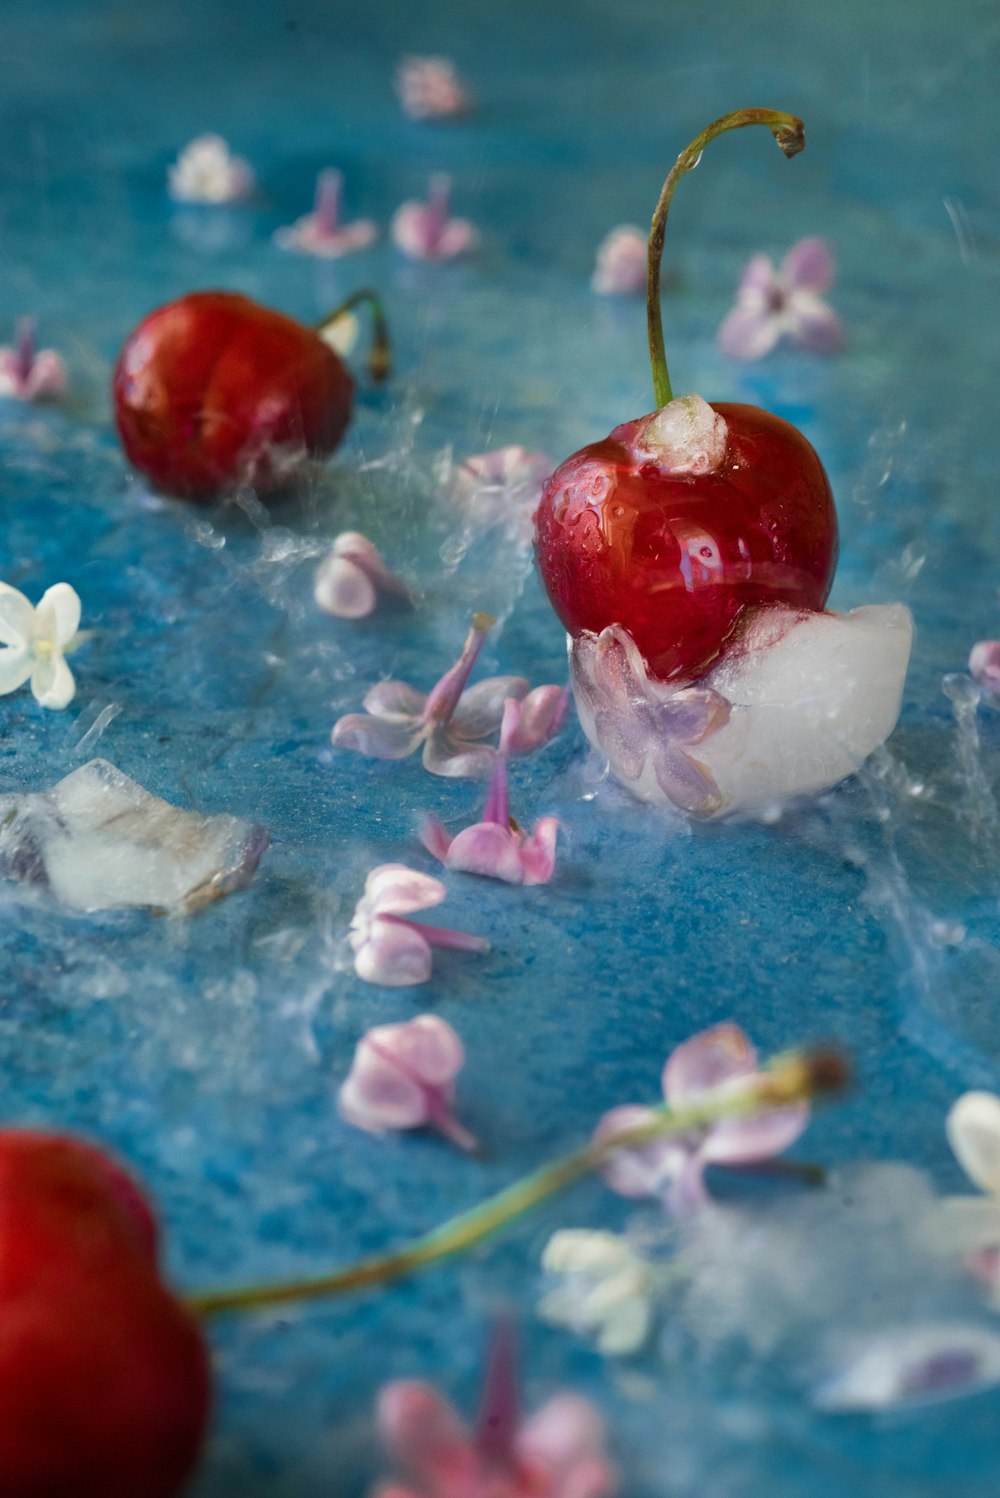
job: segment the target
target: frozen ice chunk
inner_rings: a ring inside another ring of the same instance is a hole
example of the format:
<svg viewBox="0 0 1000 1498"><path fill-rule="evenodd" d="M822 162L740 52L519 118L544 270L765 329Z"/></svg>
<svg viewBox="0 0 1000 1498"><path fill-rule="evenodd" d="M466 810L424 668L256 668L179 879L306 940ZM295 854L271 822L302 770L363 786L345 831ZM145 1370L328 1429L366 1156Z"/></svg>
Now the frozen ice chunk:
<svg viewBox="0 0 1000 1498"><path fill-rule="evenodd" d="M715 471L724 459L729 431L723 417L698 395L690 394L673 400L644 421L636 440L637 446L653 457L660 469L675 474L700 475Z"/></svg>
<svg viewBox="0 0 1000 1498"><path fill-rule="evenodd" d="M793 797L827 790L854 772L890 734L898 717L912 639L912 619L905 605L864 606L846 615L771 607L754 610L718 664L694 686L682 690L649 680L633 642L616 627L577 639L571 647L572 680L582 725L590 741L607 755L613 775L641 800L678 807L703 817L763 809ZM709 789L699 796L680 795L674 781L658 772L659 759L650 749L648 727L655 717L667 724L671 706L694 694L724 707L683 747L689 769L697 772ZM613 675L607 667L609 642L627 642L629 671Z"/></svg>
<svg viewBox="0 0 1000 1498"><path fill-rule="evenodd" d="M131 907L189 913L249 883L270 837L264 828L227 814L207 816L175 807L150 793L106 760L93 759L45 792L0 796L0 876L43 887L65 906L82 912Z"/></svg>

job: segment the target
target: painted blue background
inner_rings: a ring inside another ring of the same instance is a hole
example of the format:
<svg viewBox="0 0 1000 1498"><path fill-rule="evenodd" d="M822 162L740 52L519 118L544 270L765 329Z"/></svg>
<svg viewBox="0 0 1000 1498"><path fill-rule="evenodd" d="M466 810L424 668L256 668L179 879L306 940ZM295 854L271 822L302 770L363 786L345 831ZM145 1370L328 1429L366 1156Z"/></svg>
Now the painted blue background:
<svg viewBox="0 0 1000 1498"><path fill-rule="evenodd" d="M0 576L34 595L62 578L77 586L94 639L76 659L80 695L66 713L44 715L24 693L0 702L0 791L48 785L98 751L172 801L258 818L275 838L252 888L186 923L132 915L77 919L9 890L0 895L0 1110L5 1119L77 1129L114 1145L149 1181L169 1226L171 1269L185 1287L317 1270L408 1237L582 1138L605 1106L654 1097L663 1056L687 1034L725 1016L741 1020L766 1051L819 1035L847 1042L862 1084L849 1102L818 1117L805 1148L824 1162L899 1157L957 1188L941 1119L959 1090L999 1080L997 714L957 723L941 675L961 671L973 640L1000 633L996 476L1000 466L1000 173L995 105L1000 19L993 3L700 3L437 0L182 0L151 7L97 0L4 0L0 24L0 317L36 312L42 338L67 352L76 391L66 410L0 412ZM760 131L722 140L681 190L668 241L667 339L676 389L766 404L800 424L823 455L838 497L844 540L835 606L905 598L919 634L893 759L778 824L680 829L598 784L576 728L514 773L514 813L556 812L566 827L557 880L526 892L450 875L446 918L494 940L488 958L443 957L427 990L381 992L354 979L341 940L367 868L390 859L430 868L412 833L422 810L470 821L480 791L328 750L329 726L384 674L429 684L455 653L475 606L505 618L484 664L559 681L564 643L521 551L496 557L495 536L454 538L433 482L437 458L517 441L559 457L651 405L641 305L599 302L587 287L596 243L614 223L646 220L672 156L707 120L750 102L804 115L809 149L788 164ZM622 1207L594 1183L477 1258L378 1296L219 1326L220 1407L197 1498L362 1495L378 1468L369 1415L387 1377L429 1374L471 1408L488 1315L505 1298L523 1305L528 1402L571 1382L606 1407L630 1498L980 1495L1000 1482L997 1396L988 1395L890 1426L810 1415L795 1377L746 1345L720 1357L697 1326L630 1369L606 1368L581 1342L532 1320L539 1248L557 1224L622 1222ZM120 339L155 304L198 286L234 287L309 320L368 280L384 288L396 336L398 377L387 395L363 394L351 435L321 484L262 531L246 520L153 501L127 472L110 428L106 383ZM487 1147L483 1162L460 1159L430 1138L370 1140L338 1122L334 1093L364 1026L430 1008L454 1022L469 1047L460 1110ZM744 260L810 233L827 235L839 259L834 301L849 330L845 354L829 363L783 353L750 370L725 363L712 342ZM349 209L381 222L437 168L454 173L456 206L483 229L482 251L462 266L407 266L387 244L333 266L282 254L269 235L307 208L317 170L343 168ZM418 614L351 626L318 616L308 594L321 542L349 524L370 532L425 596ZM192 134L216 129L258 167L262 201L235 211L178 210L164 194L165 167ZM407 122L390 86L404 52L451 54L480 97L476 115L447 127ZM861 1255L855 1312L876 1323L883 1281L866 1281ZM79 741L109 703L122 709L97 743Z"/></svg>

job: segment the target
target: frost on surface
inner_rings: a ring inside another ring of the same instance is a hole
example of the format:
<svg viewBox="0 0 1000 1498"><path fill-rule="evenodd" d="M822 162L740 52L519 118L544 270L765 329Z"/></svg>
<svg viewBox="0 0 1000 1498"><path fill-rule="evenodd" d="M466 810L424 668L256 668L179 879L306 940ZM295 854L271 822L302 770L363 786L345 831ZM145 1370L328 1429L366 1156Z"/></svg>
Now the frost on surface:
<svg viewBox="0 0 1000 1498"><path fill-rule="evenodd" d="M637 447L652 456L661 470L674 474L702 475L715 471L724 459L728 437L728 427L722 416L697 394L690 394L675 399L646 419L637 438Z"/></svg>
<svg viewBox="0 0 1000 1498"><path fill-rule="evenodd" d="M631 672L614 689L614 734L601 724L610 704L594 702L599 658L611 638L628 639L615 625L598 636L583 635L571 645L572 682L582 725L592 744L607 756L613 775L641 800L680 807L702 817L765 809L790 798L826 790L852 774L891 733L898 717L912 638L912 619L903 604L862 607L847 614L799 613L777 606L752 611L740 635L712 671L684 692L648 679L634 646L630 654ZM661 755L649 732L655 718L694 689L729 706L728 716L684 751L712 791L696 800L657 769Z"/></svg>
<svg viewBox="0 0 1000 1498"><path fill-rule="evenodd" d="M44 792L0 796L0 875L48 890L63 906L82 911L134 908L190 913L249 883L270 838L262 827L227 814L205 815L180 809L153 795L107 761L95 758Z"/></svg>

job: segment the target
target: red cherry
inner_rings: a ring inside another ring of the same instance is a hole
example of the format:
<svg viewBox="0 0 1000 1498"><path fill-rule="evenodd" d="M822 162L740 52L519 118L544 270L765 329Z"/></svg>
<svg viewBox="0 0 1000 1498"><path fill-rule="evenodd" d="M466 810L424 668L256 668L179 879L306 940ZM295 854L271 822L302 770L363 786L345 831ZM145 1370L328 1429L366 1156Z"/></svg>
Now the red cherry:
<svg viewBox="0 0 1000 1498"><path fill-rule="evenodd" d="M0 1491L9 1498L174 1498L190 1474L202 1442L210 1398L209 1360L198 1323L161 1282L155 1260L155 1223L149 1207L131 1179L100 1152L74 1140L24 1131L0 1131Z"/></svg>
<svg viewBox="0 0 1000 1498"><path fill-rule="evenodd" d="M571 636L619 624L630 633L653 675L662 680L697 678L719 656L746 606L778 603L812 611L824 608L837 559L837 523L829 482L815 450L792 425L766 411L745 405L719 404L713 407L729 428L725 456L716 472L677 475L659 467L638 439L650 417L619 426L603 441L590 445L568 458L547 481L536 517L537 553L542 576L555 610Z"/></svg>
<svg viewBox="0 0 1000 1498"><path fill-rule="evenodd" d="M129 461L162 492L193 500L208 500L246 483L264 495L288 482L308 458L327 454L336 447L349 424L354 382L342 361L317 332L242 295L225 292L192 293L151 312L127 338L119 356L113 382L116 422Z"/></svg>

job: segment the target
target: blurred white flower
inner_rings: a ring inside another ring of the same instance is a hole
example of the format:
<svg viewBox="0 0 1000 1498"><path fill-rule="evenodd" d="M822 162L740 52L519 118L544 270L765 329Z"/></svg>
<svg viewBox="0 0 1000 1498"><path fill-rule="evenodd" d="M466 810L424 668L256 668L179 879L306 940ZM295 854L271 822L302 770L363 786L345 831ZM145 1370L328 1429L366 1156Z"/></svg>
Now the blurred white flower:
<svg viewBox="0 0 1000 1498"><path fill-rule="evenodd" d="M47 589L36 608L25 595L9 585L0 583L0 695L12 692L29 680L33 694L41 706L54 709L66 708L75 695L75 681L64 659L64 653L72 644L77 635L81 614L81 599L69 584L61 583Z"/></svg>
<svg viewBox="0 0 1000 1498"><path fill-rule="evenodd" d="M598 294L634 296L644 292L646 284L648 248L646 234L634 225L620 225L610 231L598 248L595 268L591 281L592 290Z"/></svg>
<svg viewBox="0 0 1000 1498"><path fill-rule="evenodd" d="M635 1252L624 1237L604 1230L566 1229L552 1235L542 1254L542 1267L549 1275L558 1276L561 1282L545 1295L538 1306L539 1315L547 1322L594 1336L598 1350L607 1355L624 1355L641 1349L649 1335L656 1278L654 1268Z"/></svg>
<svg viewBox="0 0 1000 1498"><path fill-rule="evenodd" d="M445 118L468 112L472 102L469 91L449 58L408 56L401 61L396 74L395 85L402 109L411 118L420 120Z"/></svg>
<svg viewBox="0 0 1000 1498"><path fill-rule="evenodd" d="M208 133L193 139L180 153L176 162L168 168L168 188L171 197L178 202L222 205L240 201L252 196L256 187L255 175L248 161L232 154L225 140L216 134Z"/></svg>

